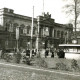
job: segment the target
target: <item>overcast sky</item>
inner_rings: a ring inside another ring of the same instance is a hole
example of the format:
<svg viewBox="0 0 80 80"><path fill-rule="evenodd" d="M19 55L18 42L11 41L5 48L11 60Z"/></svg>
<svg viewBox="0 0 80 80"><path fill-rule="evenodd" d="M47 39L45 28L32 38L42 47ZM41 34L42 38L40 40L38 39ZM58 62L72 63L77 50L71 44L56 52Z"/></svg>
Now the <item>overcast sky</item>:
<svg viewBox="0 0 80 80"><path fill-rule="evenodd" d="M35 17L42 14L43 10L43 0L0 0L0 8L6 7L7 8L14 9L14 13L20 14L23 15L32 17L32 7L34 4L34 17ZM62 12L62 8L66 3L62 0L44 0L44 9L45 13L49 12L50 13L52 18L55 19L55 22L63 24L62 23L64 24L69 22L69 18L66 16L64 12Z"/></svg>

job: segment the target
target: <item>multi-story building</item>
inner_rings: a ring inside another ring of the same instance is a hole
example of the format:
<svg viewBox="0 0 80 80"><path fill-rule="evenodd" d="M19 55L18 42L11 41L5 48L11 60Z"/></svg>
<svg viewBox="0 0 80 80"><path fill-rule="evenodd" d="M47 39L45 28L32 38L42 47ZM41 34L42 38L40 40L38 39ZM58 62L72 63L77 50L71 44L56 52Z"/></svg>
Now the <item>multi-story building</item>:
<svg viewBox="0 0 80 80"><path fill-rule="evenodd" d="M14 13L14 10L6 8L2 8L1 10L0 8L0 48L16 48L17 44L16 46L16 27L19 27L19 38L18 42L19 48L21 47L26 48L30 48L31 34L32 18L30 17L17 14ZM73 30L73 28L72 24L61 24L55 23L55 20L51 18L51 15L49 13L45 14L45 12L43 16L38 16L38 17L33 19L33 29L32 44L32 48L37 48L37 37L38 39L39 50L41 48L46 48L57 47L57 45L61 43L65 43L70 42L71 39L70 38L71 34Z"/></svg>

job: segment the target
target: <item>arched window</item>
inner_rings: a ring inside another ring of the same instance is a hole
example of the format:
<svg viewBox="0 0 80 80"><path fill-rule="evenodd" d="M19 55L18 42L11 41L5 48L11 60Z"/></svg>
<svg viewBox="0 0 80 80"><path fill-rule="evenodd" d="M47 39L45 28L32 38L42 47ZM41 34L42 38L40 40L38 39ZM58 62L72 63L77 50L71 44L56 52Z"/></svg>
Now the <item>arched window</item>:
<svg viewBox="0 0 80 80"><path fill-rule="evenodd" d="M23 32L23 34L27 34L27 29L28 28L24 27Z"/></svg>
<svg viewBox="0 0 80 80"><path fill-rule="evenodd" d="M22 24L20 26L20 34L23 34L23 31L25 26L26 25Z"/></svg>
<svg viewBox="0 0 80 80"><path fill-rule="evenodd" d="M67 32L66 33L65 31L64 36L67 37Z"/></svg>
<svg viewBox="0 0 80 80"><path fill-rule="evenodd" d="M9 32L13 32L13 24L10 20L9 22L9 26L10 24L9 28Z"/></svg>
<svg viewBox="0 0 80 80"><path fill-rule="evenodd" d="M16 27L19 26L18 23L14 23L13 26L13 32L16 32Z"/></svg>
<svg viewBox="0 0 80 80"><path fill-rule="evenodd" d="M10 24L8 23L6 23L6 26L5 30L8 31L9 31Z"/></svg>
<svg viewBox="0 0 80 80"><path fill-rule="evenodd" d="M36 27L34 25L33 30L33 35L36 34Z"/></svg>
<svg viewBox="0 0 80 80"><path fill-rule="evenodd" d="M30 32L30 30L31 28L29 24L27 27L27 34L31 33Z"/></svg>
<svg viewBox="0 0 80 80"><path fill-rule="evenodd" d="M23 24L21 24L20 27L23 28L26 26Z"/></svg>
<svg viewBox="0 0 80 80"><path fill-rule="evenodd" d="M11 21L7 22L5 24L6 27L5 28L6 31L13 32L13 25Z"/></svg>

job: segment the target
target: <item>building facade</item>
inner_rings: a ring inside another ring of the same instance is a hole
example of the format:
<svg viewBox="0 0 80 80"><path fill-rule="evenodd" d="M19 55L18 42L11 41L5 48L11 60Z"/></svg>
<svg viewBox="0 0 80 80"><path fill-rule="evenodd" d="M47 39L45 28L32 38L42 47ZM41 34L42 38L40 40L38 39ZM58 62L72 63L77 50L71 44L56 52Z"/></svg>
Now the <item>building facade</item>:
<svg viewBox="0 0 80 80"><path fill-rule="evenodd" d="M14 10L6 8L2 8L1 10L0 8L0 48L15 48L17 47L16 43L17 45L16 36L16 28L19 27L19 37L18 42L19 48L22 47L22 48L26 48L30 49L31 41L31 34L32 18L30 17L17 14L14 13ZM72 24L63 24L55 23L55 20L51 18L51 15L49 13L45 14L45 12L43 16L38 16L38 17L33 19L33 28L32 43L32 48L36 48L35 49L38 47L40 49L44 48L44 49L53 47L57 48L58 44L63 43L71 43L71 33L73 32L73 28Z"/></svg>

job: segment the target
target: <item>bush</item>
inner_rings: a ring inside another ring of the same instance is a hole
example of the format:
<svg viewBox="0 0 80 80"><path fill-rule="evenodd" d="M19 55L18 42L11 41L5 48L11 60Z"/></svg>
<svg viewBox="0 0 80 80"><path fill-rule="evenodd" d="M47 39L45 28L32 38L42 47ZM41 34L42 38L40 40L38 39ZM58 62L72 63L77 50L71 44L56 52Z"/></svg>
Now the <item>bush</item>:
<svg viewBox="0 0 80 80"><path fill-rule="evenodd" d="M21 54L19 52L15 55L16 59L16 63L20 63L21 58Z"/></svg>
<svg viewBox="0 0 80 80"><path fill-rule="evenodd" d="M4 56L3 56L6 61L9 62L12 60L13 60L13 54L11 53L5 53Z"/></svg>
<svg viewBox="0 0 80 80"><path fill-rule="evenodd" d="M8 54L6 56L6 61L9 62L12 60L12 56Z"/></svg>
<svg viewBox="0 0 80 80"><path fill-rule="evenodd" d="M37 58L36 62L37 60L36 64L37 66L47 68L47 63L44 59L40 58Z"/></svg>
<svg viewBox="0 0 80 80"><path fill-rule="evenodd" d="M71 62L71 69L77 71L75 70L79 71L79 65L77 64L77 60L73 59Z"/></svg>
<svg viewBox="0 0 80 80"><path fill-rule="evenodd" d="M56 69L61 70L68 70L67 66L63 63L56 63Z"/></svg>
<svg viewBox="0 0 80 80"><path fill-rule="evenodd" d="M31 59L28 57L24 56L23 58L23 62L29 65L31 65Z"/></svg>

